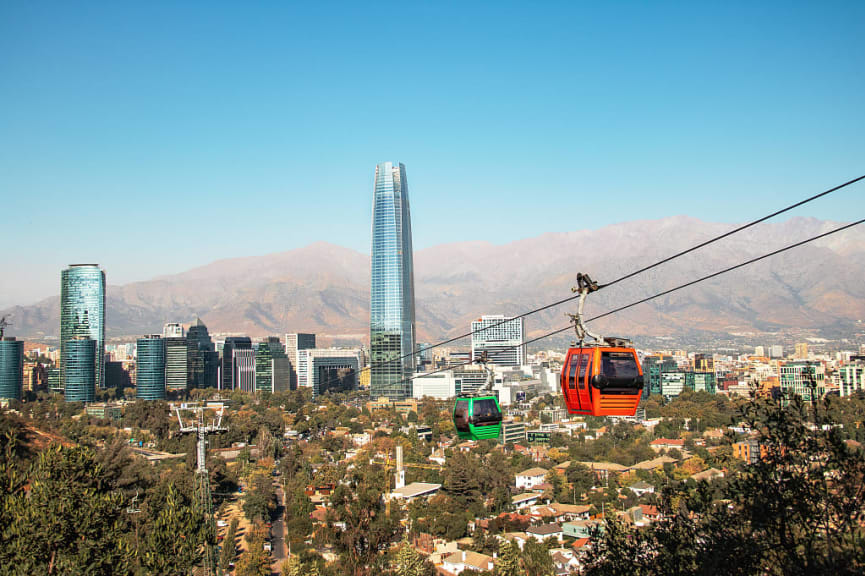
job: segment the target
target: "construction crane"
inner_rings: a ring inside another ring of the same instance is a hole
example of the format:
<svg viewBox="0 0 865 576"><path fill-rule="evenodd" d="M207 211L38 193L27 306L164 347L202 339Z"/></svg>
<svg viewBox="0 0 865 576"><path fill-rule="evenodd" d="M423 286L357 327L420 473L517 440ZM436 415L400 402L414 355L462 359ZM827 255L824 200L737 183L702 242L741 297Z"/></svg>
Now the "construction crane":
<svg viewBox="0 0 865 576"><path fill-rule="evenodd" d="M216 529L213 512L212 497L206 465L206 444L208 435L226 432L228 428L222 425L224 406L219 409L217 416L209 424L205 424L204 416L205 406L181 404L173 406L178 420L180 434L194 433L197 437L197 465L195 473L195 488L202 509L205 515L205 546L204 575L209 576L217 576L215 540ZM185 426L181 414L181 410L191 411L195 413L195 423Z"/></svg>

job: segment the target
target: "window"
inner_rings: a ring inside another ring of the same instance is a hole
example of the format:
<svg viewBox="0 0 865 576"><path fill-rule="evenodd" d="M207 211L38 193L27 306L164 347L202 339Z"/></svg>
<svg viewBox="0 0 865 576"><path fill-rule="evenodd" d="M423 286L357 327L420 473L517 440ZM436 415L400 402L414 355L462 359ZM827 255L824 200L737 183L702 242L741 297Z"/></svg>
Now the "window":
<svg viewBox="0 0 865 576"><path fill-rule="evenodd" d="M491 398L477 399L473 401L473 413L472 422L477 426L481 426L494 425L500 423L502 418L501 413L496 404L495 400Z"/></svg>
<svg viewBox="0 0 865 576"><path fill-rule="evenodd" d="M468 401L457 401L454 412L454 418L455 426L458 431L467 432L469 431L468 409Z"/></svg>

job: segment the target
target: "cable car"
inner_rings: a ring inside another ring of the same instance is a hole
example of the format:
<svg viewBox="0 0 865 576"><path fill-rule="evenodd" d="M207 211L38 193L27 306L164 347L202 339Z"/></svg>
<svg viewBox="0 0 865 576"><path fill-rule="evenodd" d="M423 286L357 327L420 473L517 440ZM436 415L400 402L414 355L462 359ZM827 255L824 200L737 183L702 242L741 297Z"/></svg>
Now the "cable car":
<svg viewBox="0 0 865 576"><path fill-rule="evenodd" d="M625 342L614 341L609 345L586 346L569 348L562 370L561 379L561 388L569 413L596 416L634 416L639 403L643 386L643 373L634 348L627 346Z"/></svg>
<svg viewBox="0 0 865 576"><path fill-rule="evenodd" d="M616 338L604 338L590 332L583 323L583 309L586 295L600 288L587 274L577 274L578 286L572 291L580 293L578 312L572 317L579 344L569 349L562 368L561 379L562 393L569 413L596 416L634 416L640 400L643 386L643 373L635 350L627 340ZM587 336L595 342L583 345Z"/></svg>
<svg viewBox="0 0 865 576"><path fill-rule="evenodd" d="M496 395L481 395L479 396L461 396L456 399L453 411L454 424L459 438L475 440L498 438L501 429L502 413Z"/></svg>

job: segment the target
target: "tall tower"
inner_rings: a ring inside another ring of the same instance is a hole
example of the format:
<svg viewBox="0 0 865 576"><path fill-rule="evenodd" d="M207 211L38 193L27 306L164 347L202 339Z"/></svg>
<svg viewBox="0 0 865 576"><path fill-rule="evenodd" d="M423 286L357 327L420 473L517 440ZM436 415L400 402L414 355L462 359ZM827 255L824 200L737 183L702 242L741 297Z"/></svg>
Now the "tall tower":
<svg viewBox="0 0 865 576"><path fill-rule="evenodd" d="M415 370L415 313L412 242L408 190L405 165L387 162L376 165L372 228L370 346L371 375L370 388L372 398L387 397L392 400L404 399L412 396L412 384L405 381Z"/></svg>
<svg viewBox="0 0 865 576"><path fill-rule="evenodd" d="M65 355L64 349L68 343L77 337L86 336L93 340L95 344L94 369L96 388L104 388L105 308L105 273L95 264L74 264L61 272L61 335L61 360ZM66 369L65 363L61 363L61 387L66 385L65 379Z"/></svg>
<svg viewBox="0 0 865 576"><path fill-rule="evenodd" d="M166 398L166 360L165 341L158 335L150 335L137 339L137 377L136 384L137 398L147 400L158 400Z"/></svg>
<svg viewBox="0 0 865 576"><path fill-rule="evenodd" d="M24 342L18 340L14 337L8 337L0 336L0 399L12 399L21 400L22 396L23 380L23 350ZM2 334L2 325L0 325L0 334Z"/></svg>

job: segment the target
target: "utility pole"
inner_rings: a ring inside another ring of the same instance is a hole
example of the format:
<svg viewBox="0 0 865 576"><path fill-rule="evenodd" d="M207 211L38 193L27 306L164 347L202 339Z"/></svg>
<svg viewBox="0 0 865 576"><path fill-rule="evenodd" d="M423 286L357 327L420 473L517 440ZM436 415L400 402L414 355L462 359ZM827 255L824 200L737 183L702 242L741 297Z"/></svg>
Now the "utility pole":
<svg viewBox="0 0 865 576"><path fill-rule="evenodd" d="M184 404L180 406L174 405L175 412L179 423L179 430L181 434L194 433L197 437L197 465L195 473L195 487L201 507L205 515L205 531L206 537L204 567L206 576L217 576L215 545L215 524L213 513L212 499L206 465L206 446L208 434L216 434L225 432L229 429L221 424L224 410L224 406L220 408L215 419L206 425L204 421L204 415L205 405L188 405ZM185 426L181 417L181 408L195 413L195 423Z"/></svg>

